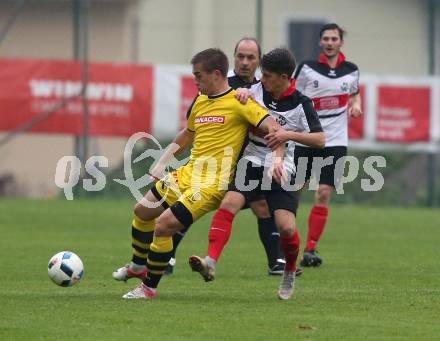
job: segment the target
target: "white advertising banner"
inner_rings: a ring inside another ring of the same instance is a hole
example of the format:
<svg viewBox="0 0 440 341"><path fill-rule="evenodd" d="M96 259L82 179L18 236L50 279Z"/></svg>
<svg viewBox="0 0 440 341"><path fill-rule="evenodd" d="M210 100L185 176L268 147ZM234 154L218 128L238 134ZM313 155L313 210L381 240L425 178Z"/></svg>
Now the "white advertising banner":
<svg viewBox="0 0 440 341"><path fill-rule="evenodd" d="M181 80L184 79L192 78L192 69L190 66L174 65L156 65L154 69L154 74L153 78L154 86L153 116L152 125L152 132L155 137L159 139L172 139L182 127L181 117L183 108L186 103L188 106L192 103L187 104L187 99L184 104L182 96L188 86L189 85Z"/></svg>

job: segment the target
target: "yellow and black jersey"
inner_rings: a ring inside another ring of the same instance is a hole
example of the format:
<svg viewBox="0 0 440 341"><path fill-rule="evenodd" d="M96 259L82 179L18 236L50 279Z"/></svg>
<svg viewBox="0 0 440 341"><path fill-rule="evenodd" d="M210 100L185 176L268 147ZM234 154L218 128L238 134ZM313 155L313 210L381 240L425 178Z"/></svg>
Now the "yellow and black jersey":
<svg viewBox="0 0 440 341"><path fill-rule="evenodd" d="M185 167L183 176L186 181L190 181L194 174L200 176L202 182L211 184L218 187L219 181L229 183L233 174L243 142L248 133L249 124L256 127L268 116L267 111L252 100L243 105L235 97L236 91L231 88L225 92L216 96L198 95L189 109L187 115L187 129L195 133L190 161ZM225 167L225 162L230 164L230 167Z"/></svg>

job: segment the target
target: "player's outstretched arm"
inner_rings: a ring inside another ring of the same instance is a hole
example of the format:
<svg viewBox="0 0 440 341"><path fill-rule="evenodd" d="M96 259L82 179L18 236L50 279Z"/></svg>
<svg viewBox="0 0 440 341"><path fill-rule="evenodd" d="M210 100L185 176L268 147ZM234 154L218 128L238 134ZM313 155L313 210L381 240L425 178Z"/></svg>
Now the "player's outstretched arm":
<svg viewBox="0 0 440 341"><path fill-rule="evenodd" d="M151 172L151 177L156 180L161 178L165 174L163 174L166 167L169 163L173 156L178 155L185 149L193 143L194 137L194 133L190 131L186 128L184 128L178 133L176 137L170 145L166 148L165 153L161 156L156 164L153 168Z"/></svg>
<svg viewBox="0 0 440 341"><path fill-rule="evenodd" d="M325 148L325 136L317 113L313 106L312 101L308 98L304 96L302 103L304 113L300 121L303 128L298 131L292 131L280 130L273 132L271 132L265 137L268 142L268 146L272 147L290 140L296 142L315 148Z"/></svg>
<svg viewBox="0 0 440 341"><path fill-rule="evenodd" d="M325 148L325 134L322 132L310 132L312 133L304 132L300 132L288 131L281 129L280 130L270 133L265 136L266 140L269 147L277 146L286 142L290 140L296 142L315 148Z"/></svg>

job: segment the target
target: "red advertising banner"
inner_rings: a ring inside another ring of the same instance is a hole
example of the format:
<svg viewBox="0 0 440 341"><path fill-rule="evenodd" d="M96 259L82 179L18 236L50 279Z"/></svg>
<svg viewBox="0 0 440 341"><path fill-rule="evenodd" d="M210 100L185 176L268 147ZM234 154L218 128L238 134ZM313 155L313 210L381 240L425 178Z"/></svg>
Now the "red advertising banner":
<svg viewBox="0 0 440 341"><path fill-rule="evenodd" d="M398 142L396 143L406 142L429 141L430 134L429 130L430 114L430 101L431 91L428 86L413 86L383 85L377 87L378 97L376 117L376 137L377 141L390 142Z"/></svg>
<svg viewBox="0 0 440 341"><path fill-rule="evenodd" d="M348 117L348 135L350 140L362 139L364 138L365 112L365 105L366 101L365 92L365 86L361 85L359 88L362 104L362 111L364 114L358 117Z"/></svg>
<svg viewBox="0 0 440 341"><path fill-rule="evenodd" d="M181 76L181 97L179 115L179 130L183 129L186 125L186 115L188 110L194 99L198 93L198 89L195 85L193 76Z"/></svg>
<svg viewBox="0 0 440 341"><path fill-rule="evenodd" d="M10 131L28 122L41 113L52 111L55 107L60 107L56 111L31 129L32 132L56 133L79 135L83 134L82 99L78 97L65 101L76 96L81 92L82 85L81 81L82 73L80 63L71 61L0 59L0 131ZM148 66L122 65L106 63L90 63L89 68L87 93L89 117L89 134L95 136L129 136L138 131L150 131L152 111L152 68Z"/></svg>

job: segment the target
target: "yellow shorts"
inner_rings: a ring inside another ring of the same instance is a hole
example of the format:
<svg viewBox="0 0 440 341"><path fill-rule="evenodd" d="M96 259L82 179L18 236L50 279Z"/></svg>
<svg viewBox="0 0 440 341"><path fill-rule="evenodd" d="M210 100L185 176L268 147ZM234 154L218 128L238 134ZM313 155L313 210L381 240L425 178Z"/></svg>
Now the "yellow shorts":
<svg viewBox="0 0 440 341"><path fill-rule="evenodd" d="M160 196L163 200L167 204L163 206L171 206L179 202L188 210L192 217L192 221L194 222L207 213L218 208L226 192L214 189L212 187L208 188L195 189L188 186L184 186L182 183L180 168L167 174L166 176L156 183L152 190L156 197ZM179 221L183 220L176 216ZM176 215L176 211L172 212Z"/></svg>

